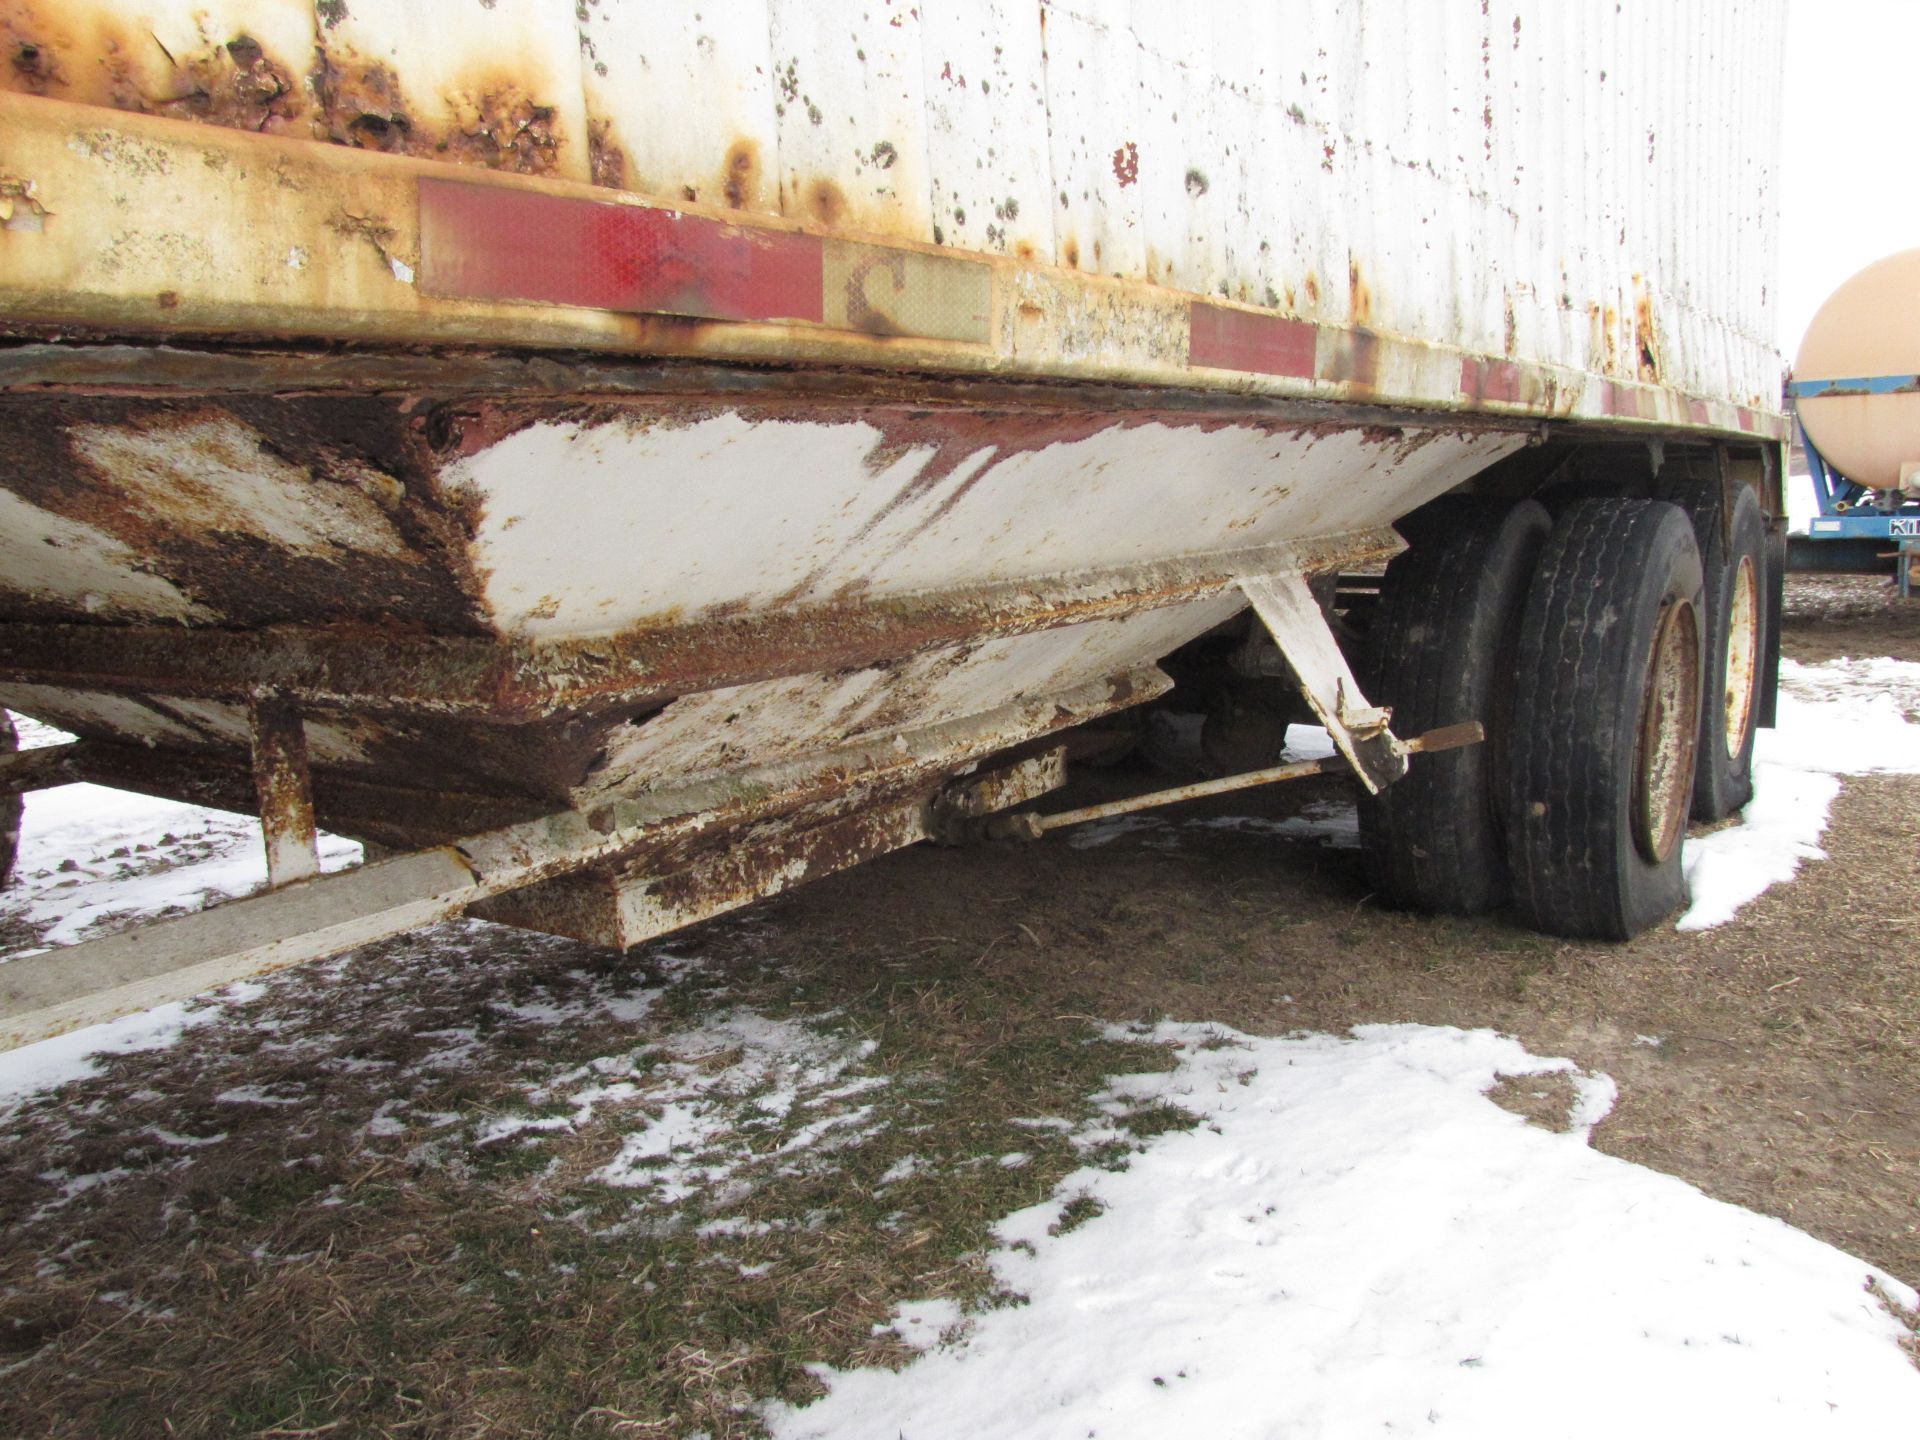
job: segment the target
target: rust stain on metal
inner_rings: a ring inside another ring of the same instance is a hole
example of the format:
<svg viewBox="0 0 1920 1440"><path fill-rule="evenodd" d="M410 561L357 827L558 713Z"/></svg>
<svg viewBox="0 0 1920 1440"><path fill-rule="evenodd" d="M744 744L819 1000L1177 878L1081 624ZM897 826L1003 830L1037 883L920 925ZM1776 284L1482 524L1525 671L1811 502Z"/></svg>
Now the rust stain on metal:
<svg viewBox="0 0 1920 1440"><path fill-rule="evenodd" d="M1379 337L1363 328L1323 329L1319 371L1323 379L1349 387L1356 392L1372 391L1377 386L1379 355Z"/></svg>
<svg viewBox="0 0 1920 1440"><path fill-rule="evenodd" d="M1634 332L1638 378L1645 383L1661 384L1661 356L1652 294L1641 275L1632 276L1634 293Z"/></svg>
<svg viewBox="0 0 1920 1440"><path fill-rule="evenodd" d="M818 771L806 783L780 793L737 795L717 803L701 830L638 843L588 872L561 877L490 899L472 909L479 916L620 948L926 837L939 828L932 810L957 765L1025 743L1034 725L1045 736L1150 697L1136 689L1136 675L1125 672L1017 730L982 730L964 750L920 757L888 747ZM1057 753L1041 752L1002 771L957 783L956 791L979 788L979 800L960 804L962 811L999 800L1016 804L1054 787L1061 778ZM599 814L593 823L610 830L620 823L618 803Z"/></svg>
<svg viewBox="0 0 1920 1440"><path fill-rule="evenodd" d="M1349 288L1350 324L1361 327L1370 325L1373 312L1373 295L1369 284L1364 277L1361 265L1357 257L1349 257Z"/></svg>
<svg viewBox="0 0 1920 1440"><path fill-rule="evenodd" d="M1 89L234 128L290 135L302 132L309 108L306 67L291 57L271 55L259 40L243 30L219 31L205 15L195 17L198 33L191 48L169 48L152 29L98 7L68 9L31 0L13 0L0 6L0 42L9 61L0 71Z"/></svg>
<svg viewBox="0 0 1920 1440"><path fill-rule="evenodd" d="M986 587L878 602L837 602L752 615L660 620L617 634L540 645L412 634L390 627L314 626L296 631L228 631L18 623L0 627L0 678L128 693L244 697L262 686L352 712L366 706L407 716L375 734L383 774L437 775L454 788L494 788L505 775L531 793L553 782L575 783L609 712L620 722L679 695L794 674L855 669L934 650L1137 613L1219 594L1236 571L1260 562L1227 553L1198 563L1140 567L1123 575ZM1380 554L1349 536L1297 548L1297 562L1316 573Z"/></svg>
<svg viewBox="0 0 1920 1440"><path fill-rule="evenodd" d="M563 142L556 107L527 92L510 70L467 76L435 98L452 118L438 122L406 95L398 78L384 63L364 59L322 32L311 81L319 105L314 127L323 138L359 148L445 160L460 164L540 176L558 172Z"/></svg>
<svg viewBox="0 0 1920 1440"><path fill-rule="evenodd" d="M224 625L379 623L454 635L482 630L478 604L463 587L466 538L460 520L435 503L428 480L432 462L421 422L390 399L231 399L224 405L115 398L0 396L0 444L13 459L4 483L27 504L117 541ZM51 596L8 590L9 619L89 622L102 618Z"/></svg>
<svg viewBox="0 0 1920 1440"><path fill-rule="evenodd" d="M720 188L726 206L735 209L759 209L762 174L759 142L749 137L735 139L727 152L721 175Z"/></svg>
<svg viewBox="0 0 1920 1440"><path fill-rule="evenodd" d="M684 867L653 880L646 888L648 905L675 927L710 917L809 880L837 872L920 839L916 817L903 805L880 805L789 833L753 841L731 836L709 844Z"/></svg>
<svg viewBox="0 0 1920 1440"><path fill-rule="evenodd" d="M588 125L589 166L591 179L594 184L610 188L628 188L628 158L624 150L612 139L610 123L604 119L590 119Z"/></svg>
<svg viewBox="0 0 1920 1440"><path fill-rule="evenodd" d="M252 736L252 768L268 863L269 883L275 887L318 874L317 832L305 734L299 708L284 700L257 696L248 710Z"/></svg>
<svg viewBox="0 0 1920 1440"><path fill-rule="evenodd" d="M848 203L844 193L835 181L823 177L803 186L802 217L811 220L828 229L838 228L848 215Z"/></svg>
<svg viewBox="0 0 1920 1440"><path fill-rule="evenodd" d="M1137 182L1139 173L1139 153L1137 143L1126 140L1113 153L1111 164L1117 181L1123 189Z"/></svg>

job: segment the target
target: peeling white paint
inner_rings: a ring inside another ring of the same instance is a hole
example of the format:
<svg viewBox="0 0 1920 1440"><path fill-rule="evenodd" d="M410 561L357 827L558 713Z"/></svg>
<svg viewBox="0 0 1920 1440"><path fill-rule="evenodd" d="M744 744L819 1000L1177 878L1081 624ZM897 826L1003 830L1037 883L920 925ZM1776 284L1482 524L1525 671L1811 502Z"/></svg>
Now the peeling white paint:
<svg viewBox="0 0 1920 1440"><path fill-rule="evenodd" d="M636 775L662 786L801 755L854 740L883 740L890 734L989 711L1022 699L1051 695L1125 671L1148 657L1161 656L1229 617L1243 604L1236 592L1121 618L934 650L885 668L875 667L844 674L809 674L722 689L684 698L641 724L624 726L610 738L603 764L575 798L588 809L604 789L628 786ZM895 749L909 751L907 734L896 734Z"/></svg>
<svg viewBox="0 0 1920 1440"><path fill-rule="evenodd" d="M533 425L447 469L447 486L482 503L473 545L495 622L504 632L537 638L588 635L735 608L912 594L996 580L1034 578L1329 536L1382 525L1525 443L1511 433L1372 439L1357 431L1315 435L1243 425L1123 425L1009 454L985 442L935 478L933 445L885 453L883 432L871 423L769 419L735 411L687 423L632 416L592 426L571 421Z"/></svg>
<svg viewBox="0 0 1920 1440"><path fill-rule="evenodd" d="M192 419L156 418L142 423L74 425L69 432L76 457L155 519L186 534L207 531L251 536L291 552L328 558L338 550L411 561L417 558L364 484L342 484L318 478L267 450L256 432L228 414L210 411Z"/></svg>
<svg viewBox="0 0 1920 1440"><path fill-rule="evenodd" d="M192 745L204 743L203 737L187 726L130 697L27 683L0 684L0 705L72 733L110 737L119 742L149 745Z"/></svg>
<svg viewBox="0 0 1920 1440"><path fill-rule="evenodd" d="M139 557L121 541L93 527L40 509L9 490L0 489L0 588L15 595L70 604L102 618L183 621L212 619L211 612L193 601L169 580L142 569Z"/></svg>

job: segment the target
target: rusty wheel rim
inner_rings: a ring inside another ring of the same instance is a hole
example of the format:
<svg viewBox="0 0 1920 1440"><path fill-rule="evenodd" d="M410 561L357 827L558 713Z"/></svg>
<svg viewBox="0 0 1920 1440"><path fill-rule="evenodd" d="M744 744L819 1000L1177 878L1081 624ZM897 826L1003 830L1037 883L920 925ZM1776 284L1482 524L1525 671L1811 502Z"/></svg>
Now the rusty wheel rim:
<svg viewBox="0 0 1920 1440"><path fill-rule="evenodd" d="M1759 653L1759 612L1757 571L1751 556L1743 556L1734 577L1729 605L1723 701L1724 713L1724 741L1728 759L1737 759L1744 751L1751 734L1754 715L1754 685Z"/></svg>
<svg viewBox="0 0 1920 1440"><path fill-rule="evenodd" d="M1642 694L1632 788L1632 815L1635 843L1648 862L1659 864L1671 854L1683 831L1690 808L1700 712L1700 629L1695 607L1684 598L1667 604L1659 620Z"/></svg>

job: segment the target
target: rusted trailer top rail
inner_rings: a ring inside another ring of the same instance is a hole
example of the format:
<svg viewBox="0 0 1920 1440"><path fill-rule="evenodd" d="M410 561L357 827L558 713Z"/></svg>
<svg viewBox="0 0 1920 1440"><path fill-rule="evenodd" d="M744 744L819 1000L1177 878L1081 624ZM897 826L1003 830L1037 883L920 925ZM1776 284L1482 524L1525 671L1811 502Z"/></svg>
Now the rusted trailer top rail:
<svg viewBox="0 0 1920 1440"><path fill-rule="evenodd" d="M701 359L1141 384L1406 407L1439 412L1588 420L1614 426L1783 439L1785 421L1757 397L1750 403L1377 331L1362 321L1338 325L1007 255L965 254L896 238L865 238L695 205L664 206L594 187L434 163L0 93L10 214L0 275L0 323L16 333L311 338L379 345L472 345L578 349Z"/></svg>

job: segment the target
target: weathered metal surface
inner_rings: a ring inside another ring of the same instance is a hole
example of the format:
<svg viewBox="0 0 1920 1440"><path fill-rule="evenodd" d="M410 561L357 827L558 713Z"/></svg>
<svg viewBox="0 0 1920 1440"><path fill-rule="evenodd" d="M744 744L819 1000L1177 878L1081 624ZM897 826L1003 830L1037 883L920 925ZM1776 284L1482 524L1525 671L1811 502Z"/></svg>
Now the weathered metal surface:
<svg viewBox="0 0 1920 1440"><path fill-rule="evenodd" d="M452 914L476 889L474 870L452 849L439 849L381 861L175 919L155 922L124 934L26 957L0 969L0 1049L18 1046L395 934Z"/></svg>
<svg viewBox="0 0 1920 1440"><path fill-rule="evenodd" d="M1049 159L1044 6L1025 0L976 0L972 4L920 6L921 55L925 84L925 134L931 190L931 239L957 249L1009 254L1023 259L1058 262L1054 223L1060 208Z"/></svg>
<svg viewBox="0 0 1920 1440"><path fill-rule="evenodd" d="M86 0L5 0L0 5L0 39L7 63L0 67L0 89L295 137L311 136L316 113L313 76L317 48L314 7L277 0L133 0L91 4Z"/></svg>
<svg viewBox="0 0 1920 1440"><path fill-rule="evenodd" d="M392 845L434 843L489 817L503 821L557 805L597 806L633 789L669 787L687 777L814 751L909 723L961 717L1023 696L1049 694L1166 652L1229 614L1238 602L1215 588L1211 598L1165 601L1141 614L937 647L917 656L895 653L829 673L792 673L808 659L788 658L785 677L690 695L666 707L570 710L527 706L515 722L477 705L465 716L424 713L404 696L368 694L309 707L306 729L315 758L316 806L327 829ZM244 702L182 700L163 670L175 644L148 657L157 670L128 696L50 686L0 685L0 704L18 707L90 737L85 778L245 812L253 810ZM1116 706L1150 698L1145 692L1115 700ZM74 635L115 633L100 626Z"/></svg>
<svg viewBox="0 0 1920 1440"><path fill-rule="evenodd" d="M402 5L315 1L316 47L311 80L317 103L315 134L336 143L475 166L585 180L591 175L580 47L572 0L497 0L485 6L456 0L410 0ZM288 9L308 10L307 4L289 0Z"/></svg>
<svg viewBox="0 0 1920 1440"><path fill-rule="evenodd" d="M980 820L1058 789L1066 783L1066 747L1059 746L969 780L947 786L932 799L927 817L929 837L944 844L964 844L981 838Z"/></svg>
<svg viewBox="0 0 1920 1440"><path fill-rule="evenodd" d="M631 864L648 855L663 873L684 869L694 842L723 839L731 830L816 807L849 814L876 796L933 783L1020 739L1068 727L1165 688L1165 678L1150 670L1117 674L1070 691L1010 703L995 710L897 731L892 738L745 769L723 781L702 781L613 804L590 816L575 808L465 839L461 844L382 860L118 935L18 960L0 969L0 1048L7 1048L415 928L497 895L599 864Z"/></svg>
<svg viewBox="0 0 1920 1440"><path fill-rule="evenodd" d="M355 651L352 627L377 626L410 650L389 683L455 697L494 684L493 657L461 642L468 635L577 647L542 662L587 677L640 650L668 693L739 670L727 657L791 649L835 664L834 640L858 629L923 629L919 644L997 629L1009 612L1061 624L1108 603L1123 610L1219 584L1218 551L1321 544L1373 529L1525 443L1525 432L1460 426L1365 429L1144 408L1114 413L1053 406L704 396L420 406L407 397L231 397L217 402L15 394L0 398L0 432L19 465L0 478L0 502L14 521L0 545L0 611L12 622L162 624L247 631L298 621L273 647L286 670L311 670L329 650ZM75 663L92 646L118 647L137 672L139 640L72 636ZM291 673L256 683L309 690L318 677ZM1167 505L1164 476L1180 476L1180 502Z"/></svg>
<svg viewBox="0 0 1920 1440"><path fill-rule="evenodd" d="M874 819L960 753L911 739L951 727L1007 747L1058 724L1057 696L1097 693L1096 714L1150 693L1142 667L1232 613L1245 575L1286 631L1310 693L1372 784L1391 778L1394 745L1310 622L1302 576L1393 545L1389 523L1563 423L1664 437L1779 434L1764 285L1771 232L1734 220L1765 187L1780 0L1703 10L1512 0L1500 12L1339 1L1181 11L1050 0L1035 5L759 0L728 7L426 0L404 7L270 0L0 0L0 229L0 330L28 343L0 361L0 698L82 734L89 764L228 805L247 794L252 696L298 702L319 819L384 843L446 836L452 795L510 819L556 807L628 830L701 784L712 812L677 851L645 846L650 873L745 874L697 847L713 820L784 828L754 880L904 834ZM582 864L642 863L595 842L508 867L515 887ZM900 743L864 781L817 767L846 748ZM269 349L302 338L363 347L313 358ZM86 347L73 336L228 347ZM1621 62L1685 50L1699 65Z"/></svg>
<svg viewBox="0 0 1920 1440"><path fill-rule="evenodd" d="M733 0L717 5L607 3L602 1L577 7L594 181L663 198L777 215L781 201L776 122L776 85L765 0Z"/></svg>
<svg viewBox="0 0 1920 1440"><path fill-rule="evenodd" d="M403 7L264 0L7 0L0 20L10 59L0 85L22 92L497 170L629 187L660 201L783 215L811 227L1003 253L1262 306L1297 318L1451 342L1484 354L1771 404L1771 207L1752 200L1772 190L1783 23L1781 0L1706 7L1515 0L1485 9L1313 0L1211 6L1201 13L1071 2L978 5L752 0L729 6L570 4L565 0L420 0Z"/></svg>
<svg viewBox="0 0 1920 1440"><path fill-rule="evenodd" d="M494 626L535 640L581 632L621 632L675 612L688 617L917 595L992 580L1097 572L1110 567L1373 529L1519 446L1520 437L1459 429L1382 432L1228 424L1134 413L1020 412L989 409L762 409L737 405L706 415L631 408L521 423L496 439L479 426L441 472L441 482L473 515L472 557ZM570 476L570 505L553 506L546 476ZM648 478L696 474L701 484L648 483ZM599 518L584 532L575 506Z"/></svg>
<svg viewBox="0 0 1920 1440"><path fill-rule="evenodd" d="M447 843L480 828L494 828L524 821L553 808L551 800L451 788L437 782L431 769L409 773L396 765L391 773L315 766L315 818L323 829L398 851ZM62 768L62 782L80 781L257 817L257 795L247 757L205 749L162 749L92 740L82 742Z"/></svg>
<svg viewBox="0 0 1920 1440"><path fill-rule="evenodd" d="M0 797L15 797L33 791L71 783L80 777L75 768L80 752L85 748L82 742L71 742L21 751L17 750L17 733L9 716L0 719ZM17 828L19 817L17 810L11 815L11 824Z"/></svg>
<svg viewBox="0 0 1920 1440"><path fill-rule="evenodd" d="M318 875L320 868L312 788L304 727L298 707L282 699L257 695L249 707L252 769L266 855L269 885L275 888Z"/></svg>
<svg viewBox="0 0 1920 1440"><path fill-rule="evenodd" d="M8 142L0 161L0 187L20 197L0 238L0 325L31 331L317 336L387 343L472 343L564 347L762 362L872 365L896 371L986 372L1236 390L1461 411L1595 419L1616 424L1768 434L1779 432L1775 383L1733 384L1716 371L1697 380L1671 365L1647 376L1592 353L1521 355L1461 327L1401 334L1378 315L1382 280L1359 261L1347 266L1347 311L1276 312L1313 328L1316 358L1311 376L1231 370L1190 362L1191 298L1139 279L1106 279L1009 254L980 254L959 269L977 286L976 265L987 267L988 319L979 326L977 295L955 291L949 250L890 236L840 252L829 240L822 260L845 255L860 286L826 286L821 322L693 320L679 316L430 294L418 283L423 261L420 183L449 175L449 166L363 150L282 141L0 94ZM501 171L465 170L470 185L548 203L658 212L607 191ZM775 240L796 232L771 217L675 202L672 212L733 221ZM1487 366L1512 363L1526 377L1486 384ZM1749 353L1725 336L1714 336L1713 354ZM722 314L729 298L708 285L702 299Z"/></svg>
<svg viewBox="0 0 1920 1440"><path fill-rule="evenodd" d="M689 690L733 685L809 671L858 669L884 660L989 639L1001 639L1207 599L1226 589L1234 574L1292 567L1318 571L1384 557L1400 547L1392 531L1370 530L1287 544L899 597L884 605L826 604L767 614L718 617L617 633L533 642L432 637L364 626L238 631L95 625L0 624L0 695L24 710L56 714L65 728L116 727L151 743L194 742L194 731L212 712L190 719L178 698L158 708L111 697L116 693L233 699L266 688L341 709L378 714L404 713L419 724L438 716L523 720L580 707L648 707ZM83 700L34 690L77 685L91 693ZM230 738L238 721L230 716L212 727Z"/></svg>
<svg viewBox="0 0 1920 1440"><path fill-rule="evenodd" d="M520 301L619 311L662 313L715 319L820 321L823 317L823 242L815 236L770 230L757 232L709 218L653 208L564 199L439 180L420 181L420 287L426 293L466 299Z"/></svg>
<svg viewBox="0 0 1920 1440"><path fill-rule="evenodd" d="M1304 577L1298 573L1241 577L1237 583L1294 673L1303 696L1369 792L1377 793L1405 773L1408 747L1389 731L1390 711L1369 706Z"/></svg>
<svg viewBox="0 0 1920 1440"><path fill-rule="evenodd" d="M442 634L474 634L482 627L458 573L459 521L423 485L431 451L420 421L395 401L184 401L170 404L71 395L0 398L0 431L9 460L0 483L0 588L8 619L191 623L247 628L296 621L312 624L403 620Z"/></svg>
<svg viewBox="0 0 1920 1440"><path fill-rule="evenodd" d="M1647 864L1658 864L1668 858L1686 830L1698 753L1704 652L1700 615L1689 601L1681 599L1670 602L1661 614L1651 648L1640 704L1629 803L1634 840Z"/></svg>
<svg viewBox="0 0 1920 1440"><path fill-rule="evenodd" d="M1057 748L961 780L934 785L923 779L905 791L874 792L858 773L850 776L846 795L743 828L700 835L691 847L640 853L617 865L528 887L474 907L482 917L623 949L922 840L958 842L974 837L980 819L1045 794L1065 783L1064 750Z"/></svg>

